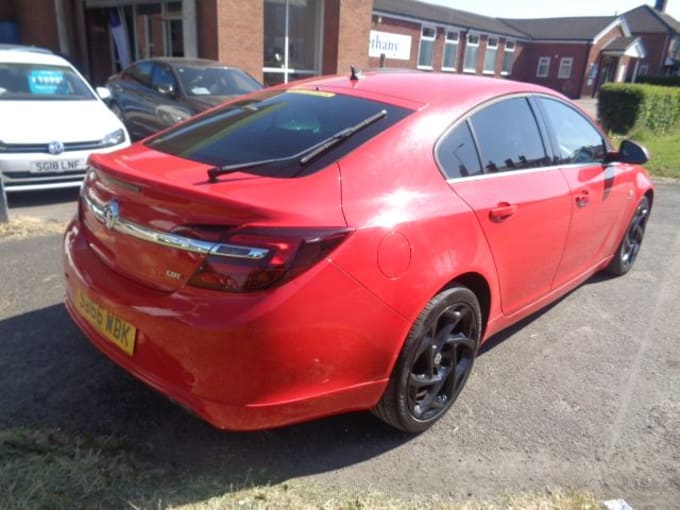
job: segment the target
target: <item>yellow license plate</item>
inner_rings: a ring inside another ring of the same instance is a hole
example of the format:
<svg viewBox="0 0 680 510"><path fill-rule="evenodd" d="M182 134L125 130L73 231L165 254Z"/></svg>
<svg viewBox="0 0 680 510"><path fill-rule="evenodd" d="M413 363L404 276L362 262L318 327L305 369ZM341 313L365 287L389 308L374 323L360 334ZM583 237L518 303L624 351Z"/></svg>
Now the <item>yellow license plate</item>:
<svg viewBox="0 0 680 510"><path fill-rule="evenodd" d="M81 315L93 326L95 330L131 357L134 351L137 330L135 327L99 305L88 297L84 292L78 290L76 297L76 308Z"/></svg>

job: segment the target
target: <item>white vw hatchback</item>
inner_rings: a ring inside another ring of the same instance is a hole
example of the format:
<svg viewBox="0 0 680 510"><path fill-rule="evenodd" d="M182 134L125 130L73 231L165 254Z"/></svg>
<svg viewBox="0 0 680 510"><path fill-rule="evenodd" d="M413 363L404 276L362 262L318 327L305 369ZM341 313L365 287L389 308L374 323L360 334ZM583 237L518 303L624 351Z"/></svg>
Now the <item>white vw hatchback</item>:
<svg viewBox="0 0 680 510"><path fill-rule="evenodd" d="M96 152L109 152L128 146L130 142L128 134L123 125L86 81L68 61L46 50L28 47L6 46L0 48L0 174L6 192L72 187L80 185L85 174L89 155ZM105 96L107 89L98 89L100 95Z"/></svg>

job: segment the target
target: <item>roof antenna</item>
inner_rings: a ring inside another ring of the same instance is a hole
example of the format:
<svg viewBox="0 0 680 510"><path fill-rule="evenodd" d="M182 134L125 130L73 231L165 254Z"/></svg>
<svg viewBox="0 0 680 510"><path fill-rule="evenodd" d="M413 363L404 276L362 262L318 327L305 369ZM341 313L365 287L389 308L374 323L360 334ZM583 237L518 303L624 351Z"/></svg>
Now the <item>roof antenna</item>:
<svg viewBox="0 0 680 510"><path fill-rule="evenodd" d="M353 65L351 67L351 74L350 78L352 81L356 81L362 78L362 71L357 67Z"/></svg>

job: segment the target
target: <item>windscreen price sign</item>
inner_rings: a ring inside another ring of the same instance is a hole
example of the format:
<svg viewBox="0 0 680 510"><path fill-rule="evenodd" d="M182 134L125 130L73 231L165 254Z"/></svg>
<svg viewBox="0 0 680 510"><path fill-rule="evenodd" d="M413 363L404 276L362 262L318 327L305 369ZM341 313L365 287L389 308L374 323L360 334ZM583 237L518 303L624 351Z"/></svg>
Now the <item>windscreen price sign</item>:
<svg viewBox="0 0 680 510"><path fill-rule="evenodd" d="M411 36L371 30L369 44L369 57L373 57L380 58L383 53L387 59L404 60L409 60L411 51Z"/></svg>

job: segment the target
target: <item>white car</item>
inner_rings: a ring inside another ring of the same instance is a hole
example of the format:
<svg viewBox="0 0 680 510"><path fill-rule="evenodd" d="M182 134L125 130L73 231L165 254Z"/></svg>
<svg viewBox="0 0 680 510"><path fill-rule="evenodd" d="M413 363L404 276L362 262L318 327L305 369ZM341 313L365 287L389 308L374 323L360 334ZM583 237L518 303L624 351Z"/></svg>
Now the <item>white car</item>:
<svg viewBox="0 0 680 510"><path fill-rule="evenodd" d="M103 102L109 90L100 88L96 92L67 60L46 50L17 46L0 47L0 175L6 192L73 187L81 186L90 153L109 152L128 146L130 139L125 127Z"/></svg>

